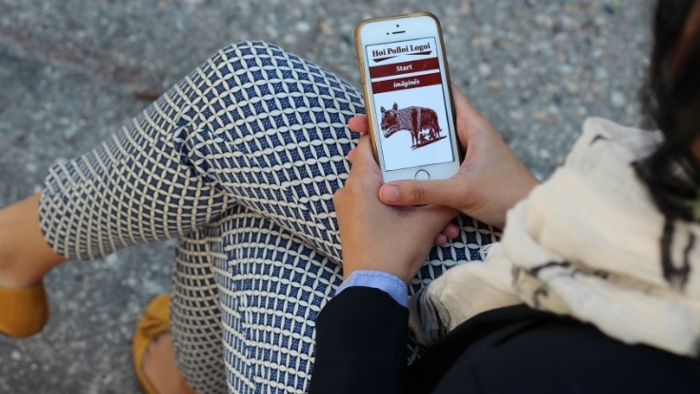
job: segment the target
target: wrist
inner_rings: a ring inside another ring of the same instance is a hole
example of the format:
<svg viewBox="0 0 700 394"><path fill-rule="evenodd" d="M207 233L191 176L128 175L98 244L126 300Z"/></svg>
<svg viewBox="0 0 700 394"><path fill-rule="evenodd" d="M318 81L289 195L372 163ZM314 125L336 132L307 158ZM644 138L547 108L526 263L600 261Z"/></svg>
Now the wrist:
<svg viewBox="0 0 700 394"><path fill-rule="evenodd" d="M368 287L378 289L383 291L393 298L399 304L408 308L408 289L406 284L399 278L391 274L379 271L361 270L356 270L343 282L336 292L336 296L348 288L353 287Z"/></svg>
<svg viewBox="0 0 700 394"><path fill-rule="evenodd" d="M494 223L495 226L503 230L506 225L507 212L514 207L519 202L527 198L534 188L542 183L528 172L529 177L522 179L521 183L512 189L513 193L508 203L503 211L498 223Z"/></svg>
<svg viewBox="0 0 700 394"><path fill-rule="evenodd" d="M377 272L391 275L400 279L403 283L408 284L415 275L415 272L411 272L409 269L395 267L388 264L348 264L344 262L343 277L344 281L349 279L355 272ZM373 261L388 261L379 259ZM353 267L348 269L348 266Z"/></svg>

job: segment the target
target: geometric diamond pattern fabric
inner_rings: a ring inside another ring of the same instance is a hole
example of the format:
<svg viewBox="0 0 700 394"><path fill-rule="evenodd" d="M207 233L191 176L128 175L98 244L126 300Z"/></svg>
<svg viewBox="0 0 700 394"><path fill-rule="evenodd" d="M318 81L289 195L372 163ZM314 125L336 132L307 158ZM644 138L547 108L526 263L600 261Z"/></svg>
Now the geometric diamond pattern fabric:
<svg viewBox="0 0 700 394"><path fill-rule="evenodd" d="M59 253L71 259L97 259L128 245L179 237L173 276L171 323L177 361L188 382L200 393L281 393L307 391L314 360L314 321L342 281L342 258L332 196L345 182L350 167L346 156L359 137L345 126L351 117L365 112L360 91L330 72L276 46L262 42L241 42L220 50L110 138L83 156L51 167L39 207L42 229L49 244ZM461 229L460 236L443 247L434 247L409 289L411 295L454 265L483 258L481 247L498 239L492 228L462 215L456 220ZM409 363L421 355L422 349L409 337Z"/></svg>

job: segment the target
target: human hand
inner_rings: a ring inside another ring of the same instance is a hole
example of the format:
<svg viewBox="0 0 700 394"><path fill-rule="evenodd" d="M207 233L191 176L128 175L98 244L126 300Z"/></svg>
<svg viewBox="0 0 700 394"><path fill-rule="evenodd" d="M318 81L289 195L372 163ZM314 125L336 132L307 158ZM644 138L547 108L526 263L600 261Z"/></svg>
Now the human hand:
<svg viewBox="0 0 700 394"><path fill-rule="evenodd" d="M454 239L458 237L460 233L460 228L453 223L449 222L444 227L440 232L435 238L433 244L437 246L442 246L446 244L450 239ZM361 116L359 117L355 117L350 120L351 123L358 122L364 122L365 126L367 121L365 116ZM348 154L348 160L352 162L355 150L353 148ZM363 125L359 125L360 129L365 131L359 131L360 133L364 133L367 131L366 127L362 129Z"/></svg>
<svg viewBox="0 0 700 394"><path fill-rule="evenodd" d="M427 204L437 204L457 209L469 216L502 229L505 224L506 212L519 201L527 196L539 182L524 166L496 133L489 121L476 110L466 96L454 84L452 87L456 113L456 124L460 140L466 156L457 174L450 179L444 180L416 181L412 180L396 181L385 184L379 190L380 200L387 204L397 206L409 206ZM366 132L369 126L365 115L350 119L349 126L353 131Z"/></svg>
<svg viewBox="0 0 700 394"><path fill-rule="evenodd" d="M448 222L457 215L457 210L437 205L428 205L419 207L407 206L390 206L381 202L378 197L379 190L383 182L381 173L374 159L368 135L363 135L351 157L352 167L345 186L336 192L333 199L339 227L343 259L343 268L345 279L355 270L372 270L385 272L395 275L408 284L423 264L435 239Z"/></svg>

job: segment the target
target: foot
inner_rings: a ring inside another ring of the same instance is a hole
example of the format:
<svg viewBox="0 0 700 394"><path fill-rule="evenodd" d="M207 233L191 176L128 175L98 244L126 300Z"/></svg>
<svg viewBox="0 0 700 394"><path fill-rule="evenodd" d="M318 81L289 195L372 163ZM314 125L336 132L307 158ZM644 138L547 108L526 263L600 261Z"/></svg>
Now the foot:
<svg viewBox="0 0 700 394"><path fill-rule="evenodd" d="M159 336L152 341L144 353L142 365L142 372L155 391L160 394L197 394L188 384L176 364L171 334L167 333Z"/></svg>
<svg viewBox="0 0 700 394"><path fill-rule="evenodd" d="M55 253L46 242L40 228L38 208L41 193L37 193L27 198L7 207L0 209L0 287L7 288L24 288L36 285L42 281L43 277L50 269L67 260L61 256Z"/></svg>

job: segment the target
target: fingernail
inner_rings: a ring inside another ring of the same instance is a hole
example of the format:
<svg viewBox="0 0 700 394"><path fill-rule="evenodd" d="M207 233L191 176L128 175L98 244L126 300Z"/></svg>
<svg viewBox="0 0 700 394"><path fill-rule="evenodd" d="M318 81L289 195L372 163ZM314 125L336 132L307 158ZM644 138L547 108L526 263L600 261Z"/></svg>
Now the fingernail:
<svg viewBox="0 0 700 394"><path fill-rule="evenodd" d="M387 202L395 202L399 200L399 190L396 186L388 185L384 185L382 189L382 196L384 201Z"/></svg>

